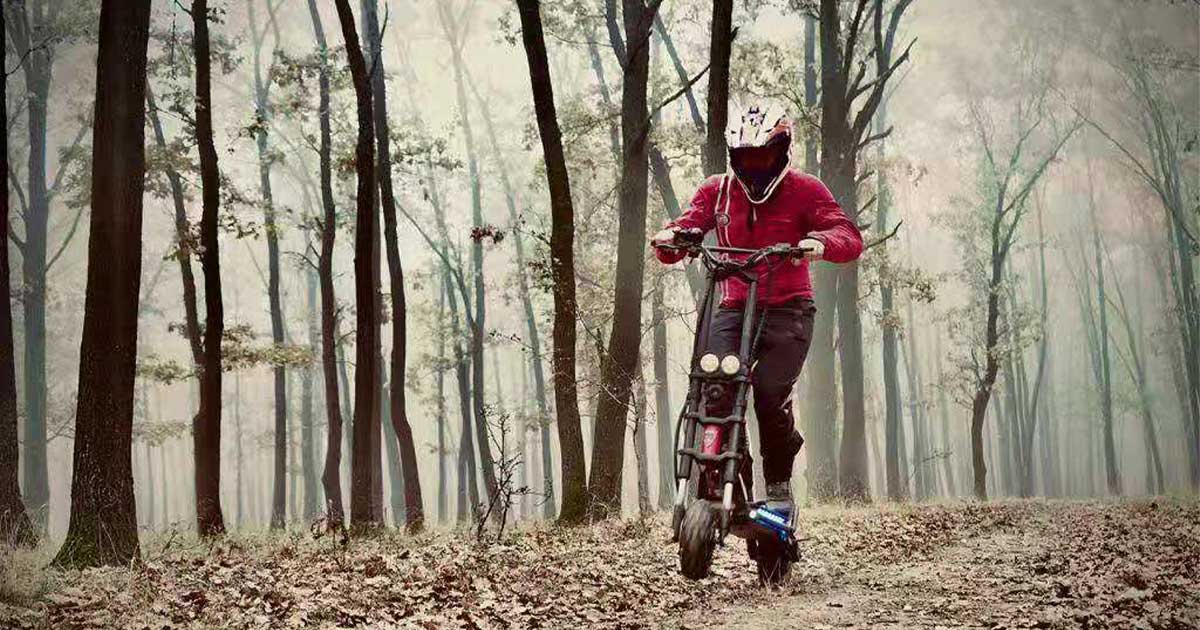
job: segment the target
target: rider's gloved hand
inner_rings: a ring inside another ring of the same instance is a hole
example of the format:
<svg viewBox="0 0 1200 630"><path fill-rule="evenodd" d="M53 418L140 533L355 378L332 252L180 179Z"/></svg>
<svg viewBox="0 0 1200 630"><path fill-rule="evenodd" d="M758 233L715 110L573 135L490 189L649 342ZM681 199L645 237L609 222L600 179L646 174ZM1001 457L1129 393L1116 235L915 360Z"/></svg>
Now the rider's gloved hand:
<svg viewBox="0 0 1200 630"><path fill-rule="evenodd" d="M817 261L823 259L825 248L824 243L818 239L810 238L805 238L798 243L798 247L806 250L803 256L804 260L813 261ZM799 264L799 259L794 259L793 264Z"/></svg>
<svg viewBox="0 0 1200 630"><path fill-rule="evenodd" d="M651 240L651 245L656 247L658 246L674 244L677 228L665 228L654 235Z"/></svg>

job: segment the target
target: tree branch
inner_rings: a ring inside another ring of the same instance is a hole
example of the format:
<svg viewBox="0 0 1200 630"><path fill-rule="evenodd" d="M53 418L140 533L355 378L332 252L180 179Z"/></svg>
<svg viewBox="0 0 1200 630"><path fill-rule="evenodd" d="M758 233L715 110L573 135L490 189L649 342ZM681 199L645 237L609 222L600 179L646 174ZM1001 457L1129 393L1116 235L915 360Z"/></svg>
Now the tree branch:
<svg viewBox="0 0 1200 630"><path fill-rule="evenodd" d="M10 240L24 258L26 250L25 242L17 236L15 232L11 228L11 222L10 227L8 234Z"/></svg>
<svg viewBox="0 0 1200 630"><path fill-rule="evenodd" d="M672 40L660 15L655 16L655 26L657 30L680 81L686 84L688 80L688 76ZM706 128L703 116L700 111L693 91L689 88L686 93L690 113L692 118L693 124L702 135Z"/></svg>
<svg viewBox="0 0 1200 630"><path fill-rule="evenodd" d="M678 90L669 96L651 110L649 114L649 119L653 119L656 114L668 105L690 91L693 85L701 79L711 69L711 64L707 64L701 71Z"/></svg>
<svg viewBox="0 0 1200 630"><path fill-rule="evenodd" d="M27 216L29 208L24 190L21 186L16 174L12 169L12 164L10 161L9 166L8 175L12 189L16 192L20 207L18 210L23 219Z"/></svg>
<svg viewBox="0 0 1200 630"><path fill-rule="evenodd" d="M48 190L48 196L52 197L58 192L70 163L74 160L70 157L78 147L87 133L92 127L92 122L84 122L75 136L72 142L67 149L62 153L69 158L64 163L60 164L54 179Z"/></svg>
<svg viewBox="0 0 1200 630"><path fill-rule="evenodd" d="M872 143L887 138L894 132L894 126L889 126L887 129L879 133L869 136L861 141L856 146L856 151L860 151L868 146Z"/></svg>
<svg viewBox="0 0 1200 630"><path fill-rule="evenodd" d="M83 211L83 206L80 205L73 220L70 228L54 255L47 261L46 268L47 272L55 264L64 252L76 233Z"/></svg>
<svg viewBox="0 0 1200 630"><path fill-rule="evenodd" d="M627 54L617 17L616 6L616 0L605 0L605 23L610 42L620 67L624 70L626 64Z"/></svg>
<svg viewBox="0 0 1200 630"><path fill-rule="evenodd" d="M853 18L848 32L840 76L844 78L848 76L855 54L855 49L857 45L857 41L862 22L863 13L866 7L867 0L858 0ZM882 0L875 0L877 4L882 2Z"/></svg>
<svg viewBox="0 0 1200 630"><path fill-rule="evenodd" d="M908 60L912 48L917 41L915 37L908 45L900 56L888 66L886 70L868 85L872 86L871 93L863 107L856 116L853 126L855 137L860 137L873 117L882 99L887 79L902 65Z"/></svg>
<svg viewBox="0 0 1200 630"><path fill-rule="evenodd" d="M893 229L887 234L865 244L864 247L864 251L882 244L894 237L898 232L900 228L903 224L903 220L897 222Z"/></svg>

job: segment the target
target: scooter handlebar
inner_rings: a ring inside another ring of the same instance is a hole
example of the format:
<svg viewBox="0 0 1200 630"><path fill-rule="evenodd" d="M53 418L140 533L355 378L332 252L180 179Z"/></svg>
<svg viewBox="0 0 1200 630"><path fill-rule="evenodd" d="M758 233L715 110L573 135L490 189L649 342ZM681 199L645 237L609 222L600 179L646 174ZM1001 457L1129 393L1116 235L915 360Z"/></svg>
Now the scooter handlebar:
<svg viewBox="0 0 1200 630"><path fill-rule="evenodd" d="M716 254L731 254L748 255L745 259L738 262L745 267L754 266L770 256L801 257L813 249L806 247L801 247L785 243L781 243L757 249L720 246L708 246L686 239L682 242L678 242L668 243L652 243L653 247L660 249L684 252L691 256L699 256L716 261Z"/></svg>

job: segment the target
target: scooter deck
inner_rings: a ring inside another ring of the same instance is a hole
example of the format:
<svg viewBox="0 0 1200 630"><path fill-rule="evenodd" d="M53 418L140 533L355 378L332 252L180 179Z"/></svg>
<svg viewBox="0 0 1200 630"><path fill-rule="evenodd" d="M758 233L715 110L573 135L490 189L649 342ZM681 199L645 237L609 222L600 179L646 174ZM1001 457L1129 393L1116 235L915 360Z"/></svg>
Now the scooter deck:
<svg viewBox="0 0 1200 630"><path fill-rule="evenodd" d="M786 535L786 539L780 535L779 531L750 519L749 514L750 510L765 506L767 502L757 501L746 505L737 506L731 516L729 533L737 537L745 539L769 537L790 543L796 541L794 533Z"/></svg>

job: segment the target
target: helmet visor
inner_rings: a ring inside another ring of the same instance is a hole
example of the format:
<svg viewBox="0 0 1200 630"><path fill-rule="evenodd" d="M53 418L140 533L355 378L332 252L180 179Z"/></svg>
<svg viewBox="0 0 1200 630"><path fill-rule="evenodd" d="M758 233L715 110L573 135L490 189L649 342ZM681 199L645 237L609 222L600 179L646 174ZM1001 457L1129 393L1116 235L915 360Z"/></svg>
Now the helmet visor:
<svg viewBox="0 0 1200 630"><path fill-rule="evenodd" d="M731 149L729 153L731 167L735 175L748 190L753 199L760 200L764 197L774 182L781 176L789 161L788 151L789 143L785 141L773 141L762 147L745 147Z"/></svg>

